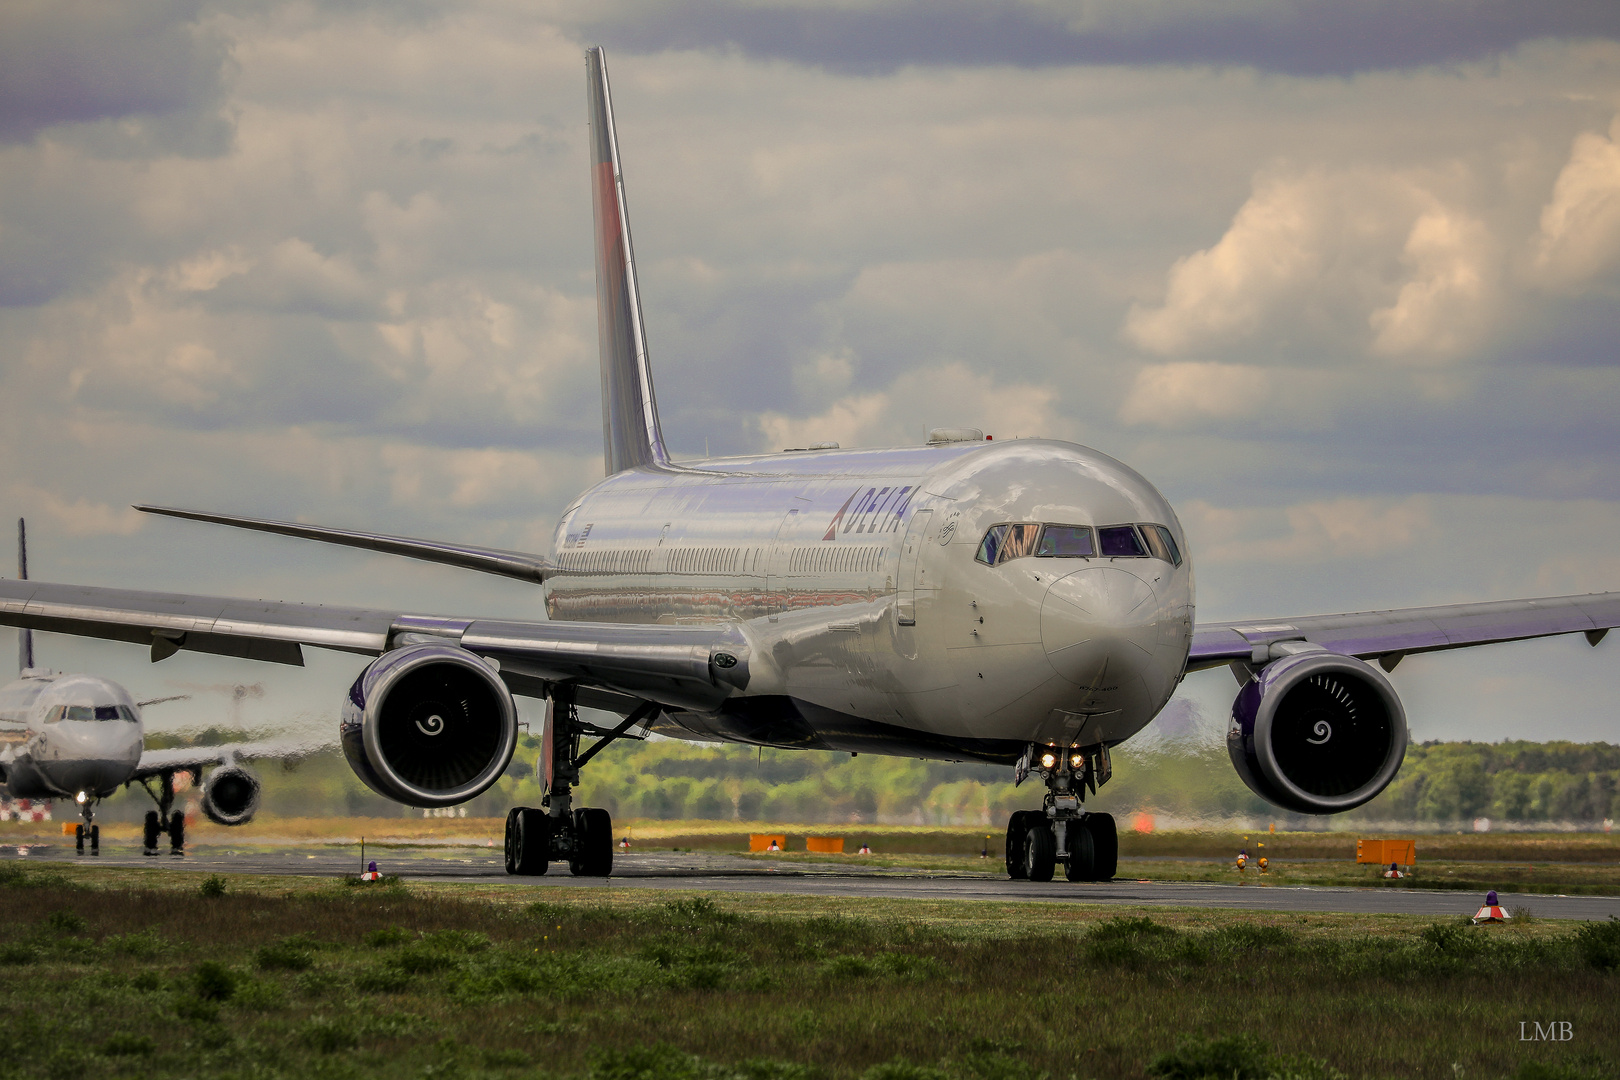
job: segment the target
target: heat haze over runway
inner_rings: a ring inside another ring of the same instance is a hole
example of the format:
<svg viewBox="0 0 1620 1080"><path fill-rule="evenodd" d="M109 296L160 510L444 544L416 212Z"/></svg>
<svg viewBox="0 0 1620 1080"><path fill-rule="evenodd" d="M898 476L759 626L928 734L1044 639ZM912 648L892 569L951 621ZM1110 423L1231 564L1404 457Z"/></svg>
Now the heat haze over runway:
<svg viewBox="0 0 1620 1080"><path fill-rule="evenodd" d="M499 848L368 847L367 859L375 859L384 873L398 875L405 884L497 885L526 890L561 888L670 890L884 899L1015 901L1142 907L1203 907L1249 911L1416 915L1443 919L1473 914L1481 900L1473 891L1240 885L1122 880L1102 884L1036 883L971 872L762 861L729 854L702 852L651 852L617 856L609 879L580 878L564 873L514 879L506 873ZM197 845L182 859L143 857L137 849L104 849L97 866L158 868L229 874L340 877L359 873L359 848L254 845L237 848ZM1599 920L1620 916L1620 897L1503 893L1499 896L1505 909L1528 908L1539 918ZM30 846L23 857L15 846L0 847L0 858L51 862L75 859L67 844Z"/></svg>

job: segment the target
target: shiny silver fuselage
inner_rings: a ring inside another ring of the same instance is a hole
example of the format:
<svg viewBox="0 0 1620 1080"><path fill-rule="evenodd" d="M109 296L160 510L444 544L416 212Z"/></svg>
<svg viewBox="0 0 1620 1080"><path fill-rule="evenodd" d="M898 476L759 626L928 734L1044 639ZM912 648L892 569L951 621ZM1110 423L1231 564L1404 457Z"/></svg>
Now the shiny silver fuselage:
<svg viewBox="0 0 1620 1080"><path fill-rule="evenodd" d="M1148 558L1021 558L993 567L974 560L985 529L1002 522L1044 522L1096 526L1153 522L1169 526L1184 553L1185 535L1169 504L1148 481L1120 462L1082 446L1041 439L857 451L815 451L704 461L671 470L638 467L606 478L565 511L551 551L557 572L546 581L547 613L555 620L649 623L734 622L750 642L748 688L716 714L675 713L668 719L688 733L766 744L1010 761L1030 742L1071 745L1117 744L1142 728L1164 706L1184 671L1193 625L1193 566Z"/></svg>

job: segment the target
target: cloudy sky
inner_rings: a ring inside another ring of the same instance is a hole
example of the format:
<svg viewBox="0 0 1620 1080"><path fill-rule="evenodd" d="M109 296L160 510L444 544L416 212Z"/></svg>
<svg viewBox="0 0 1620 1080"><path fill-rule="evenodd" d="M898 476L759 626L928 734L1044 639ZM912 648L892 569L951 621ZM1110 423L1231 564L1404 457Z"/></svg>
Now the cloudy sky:
<svg viewBox="0 0 1620 1080"><path fill-rule="evenodd" d="M747 452L828 439L849 446L915 442L935 424L1078 440L1128 461L1178 505L1199 567L1201 617L1234 618L1620 589L1620 7L1598 0L1502 5L1489 0L1034 0L1004 3L728 0L658 3L112 2L19 0L0 10L0 512L30 518L36 578L477 614L539 615L536 593L492 578L133 514L141 500L543 551L564 503L601 471L582 49L606 45L665 434L679 454ZM1419 738L1620 738L1618 643L1590 650L1579 638L1408 660L1395 674ZM109 672L146 697L180 682L265 681L248 719L327 726L357 661L314 653L305 672L183 655L152 668L132 646L42 640L44 663ZM1189 678L1184 698L1218 723L1235 687L1220 671ZM224 696L205 694L150 717L160 727L225 714Z"/></svg>

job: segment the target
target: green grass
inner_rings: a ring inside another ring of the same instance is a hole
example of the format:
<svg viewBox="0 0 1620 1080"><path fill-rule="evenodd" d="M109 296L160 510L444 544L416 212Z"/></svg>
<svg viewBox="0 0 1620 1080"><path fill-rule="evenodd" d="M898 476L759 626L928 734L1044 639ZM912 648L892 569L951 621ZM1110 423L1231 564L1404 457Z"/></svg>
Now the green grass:
<svg viewBox="0 0 1620 1080"><path fill-rule="evenodd" d="M23 1077L541 1076L598 1080L860 1077L864 1080L1032 1080L1076 1077L1221 1076L1564 1077L1609 1076L1620 1057L1620 922L1582 926L1538 919L1492 928L1395 916L1304 916L1177 910L1142 913L1067 905L684 894L514 885L355 888L316 879L231 877L206 896L192 873L161 869L17 867L0 868L4 1025L0 1073ZM1574 1025L1569 1044L1521 1044L1519 1022L1556 1019Z"/></svg>

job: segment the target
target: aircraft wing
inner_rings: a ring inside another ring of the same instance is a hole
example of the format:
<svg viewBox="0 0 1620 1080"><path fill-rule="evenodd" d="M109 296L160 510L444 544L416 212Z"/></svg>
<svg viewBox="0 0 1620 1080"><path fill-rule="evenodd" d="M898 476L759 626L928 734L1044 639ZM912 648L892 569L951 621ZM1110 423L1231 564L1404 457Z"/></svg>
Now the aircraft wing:
<svg viewBox="0 0 1620 1080"><path fill-rule="evenodd" d="M1387 672L1406 655L1580 632L1595 646L1609 629L1620 625L1620 592L1581 595L1197 625L1187 665L1189 672L1236 662L1261 664L1277 657L1272 646L1291 641L1303 641L1366 660L1377 659Z"/></svg>
<svg viewBox="0 0 1620 1080"><path fill-rule="evenodd" d="M335 749L335 744L319 744L304 740L267 740L229 744L144 751L132 779L141 780L175 770L189 770L239 761L272 758L284 761L306 757L315 753Z"/></svg>
<svg viewBox="0 0 1620 1080"><path fill-rule="evenodd" d="M625 700L627 710L643 699L680 709L712 710L749 680L749 644L736 623L688 626L468 619L418 615L363 609L5 580L0 582L0 624L147 645L155 662L183 649L301 666L303 645L371 655L412 643L439 642L461 646L498 663L500 674L514 693L540 696L548 683L567 681L602 692L591 703Z"/></svg>

